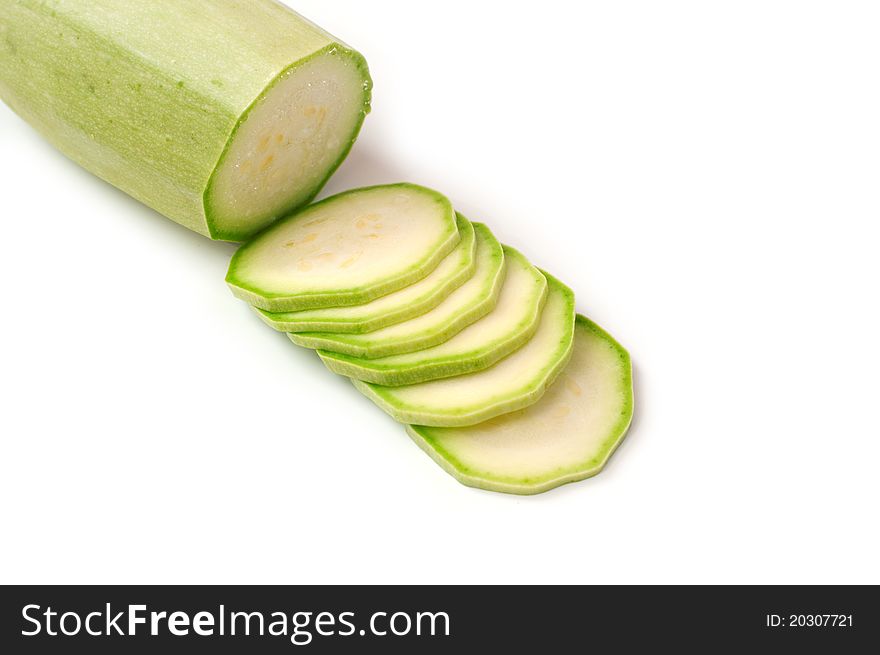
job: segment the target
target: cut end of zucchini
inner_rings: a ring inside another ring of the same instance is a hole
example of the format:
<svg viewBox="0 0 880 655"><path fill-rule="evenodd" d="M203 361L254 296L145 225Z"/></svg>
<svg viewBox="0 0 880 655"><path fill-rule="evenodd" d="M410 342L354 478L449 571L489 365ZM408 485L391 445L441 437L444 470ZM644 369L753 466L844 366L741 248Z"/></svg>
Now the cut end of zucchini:
<svg viewBox="0 0 880 655"><path fill-rule="evenodd" d="M310 201L341 162L353 143L369 107L371 82L364 61L358 54L335 45L301 62L283 73L266 89L241 119L211 178L205 198L206 214L213 237L234 241L243 240L263 228L277 218Z"/></svg>
<svg viewBox="0 0 880 655"><path fill-rule="evenodd" d="M448 199L434 191L413 184L395 184L354 190L331 197L277 223L240 248L233 257L226 280L235 295L256 307L273 312L288 312L302 309L362 304L412 284L431 273L460 240L454 212Z"/></svg>
<svg viewBox="0 0 880 655"><path fill-rule="evenodd" d="M612 337L580 314L577 319L572 357L564 372L539 402L525 409L466 428L439 428L409 425L408 432L415 442L445 470L465 485L488 490L517 494L537 494L570 482L581 480L600 472L625 435L633 414L632 370L629 355Z"/></svg>

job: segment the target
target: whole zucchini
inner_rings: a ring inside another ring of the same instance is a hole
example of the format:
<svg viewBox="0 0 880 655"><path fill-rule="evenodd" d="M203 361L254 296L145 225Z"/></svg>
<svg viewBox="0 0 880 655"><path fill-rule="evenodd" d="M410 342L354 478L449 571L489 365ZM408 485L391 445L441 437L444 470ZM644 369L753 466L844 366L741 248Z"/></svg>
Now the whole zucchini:
<svg viewBox="0 0 880 655"><path fill-rule="evenodd" d="M1 0L0 5L0 98L65 154L100 177L186 227L216 239L242 241L282 215L310 201L347 154L369 109L371 82L364 57L296 13L271 0Z"/></svg>

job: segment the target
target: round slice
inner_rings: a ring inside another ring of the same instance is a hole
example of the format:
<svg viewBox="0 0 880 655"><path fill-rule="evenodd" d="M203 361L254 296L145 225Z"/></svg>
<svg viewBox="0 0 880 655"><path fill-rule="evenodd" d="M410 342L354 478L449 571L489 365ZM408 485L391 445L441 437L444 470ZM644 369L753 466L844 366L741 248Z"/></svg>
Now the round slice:
<svg viewBox="0 0 880 655"><path fill-rule="evenodd" d="M362 304L407 286L427 276L459 242L454 212L448 199L435 191L412 184L395 184L353 190L330 197L276 223L239 249L232 258L226 280L235 295L256 307L275 312L293 311L310 308Z"/></svg>
<svg viewBox="0 0 880 655"><path fill-rule="evenodd" d="M376 330L420 315L435 307L472 276L475 269L475 239L473 225L464 217L457 213L457 223L460 239L458 244L428 276L411 285L365 304L345 307L334 307L279 313L257 310L261 318L273 328L284 332L326 331L344 333L362 333Z"/></svg>
<svg viewBox="0 0 880 655"><path fill-rule="evenodd" d="M575 317L573 292L553 277L545 274L548 284L548 295L537 330L532 338L522 347L490 368L475 373L404 386L390 387L352 380L357 388L391 416L400 422L431 426L452 427L472 425L506 413L521 409L536 402L564 367L571 355Z"/></svg>
<svg viewBox="0 0 880 655"><path fill-rule="evenodd" d="M517 349L531 338L538 326L547 292L547 280L522 254L505 245L506 276L495 308L487 315L467 327L447 341L436 346L406 354L374 359L367 359L319 350L318 354L331 371L367 382L392 386L406 385L483 370Z"/></svg>
<svg viewBox="0 0 880 655"><path fill-rule="evenodd" d="M539 402L525 409L466 428L443 428L409 425L407 431L416 443L446 471L465 485L493 491L517 494L537 494L570 482L581 480L599 473L624 437L633 416L632 366L628 353L609 335L585 317L577 315L572 358L559 379Z"/></svg>
<svg viewBox="0 0 880 655"><path fill-rule="evenodd" d="M476 268L473 276L432 310L415 318L364 334L347 334L312 332L300 333L289 333L290 339L301 346L338 352L365 358L376 358L405 353L434 346L447 340L475 321L489 313L495 306L505 275L505 260L502 247L484 224L474 223L476 246Z"/></svg>

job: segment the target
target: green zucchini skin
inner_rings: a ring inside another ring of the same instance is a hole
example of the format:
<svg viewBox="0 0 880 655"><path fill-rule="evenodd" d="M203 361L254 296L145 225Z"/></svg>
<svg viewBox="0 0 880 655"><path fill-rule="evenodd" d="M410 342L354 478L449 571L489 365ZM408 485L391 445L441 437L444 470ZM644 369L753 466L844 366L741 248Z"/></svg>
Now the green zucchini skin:
<svg viewBox="0 0 880 655"><path fill-rule="evenodd" d="M0 98L62 152L88 170L185 227L215 239L242 241L266 225L266 221L232 232L218 228L212 214L210 196L212 177L235 133L251 109L280 78L317 55L345 57L363 77L363 110L352 134L344 142L340 157L315 187L300 195L296 205L277 213L283 215L310 201L346 156L369 109L372 85L364 57L305 19L273 0L251 0L246 3L223 0L152 0L141 2L110 0L3 0L0 4Z"/></svg>

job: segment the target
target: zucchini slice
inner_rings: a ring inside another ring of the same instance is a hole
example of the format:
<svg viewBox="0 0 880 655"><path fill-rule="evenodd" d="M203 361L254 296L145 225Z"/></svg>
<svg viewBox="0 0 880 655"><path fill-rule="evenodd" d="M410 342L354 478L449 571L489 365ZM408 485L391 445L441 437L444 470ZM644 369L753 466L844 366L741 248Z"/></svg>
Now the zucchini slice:
<svg viewBox="0 0 880 655"><path fill-rule="evenodd" d="M0 98L60 150L88 170L180 224L215 239L242 241L278 218L311 201L348 152L370 107L371 80L363 57L304 18L273 0L185 0L122 1L116 0L3 0L0 4Z"/></svg>
<svg viewBox="0 0 880 655"><path fill-rule="evenodd" d="M525 409L466 428L442 428L411 425L406 429L415 442L446 471L463 484L483 489L514 494L537 494L567 483L585 479L600 472L625 435L633 415L632 367L629 355L612 337L584 316L577 315L573 353L569 364L541 401Z"/></svg>
<svg viewBox="0 0 880 655"><path fill-rule="evenodd" d="M298 345L311 348L328 350L368 358L375 358L404 353L430 347L448 340L467 326L490 312L495 306L505 276L505 260L502 247L484 224L473 223L476 241L476 268L473 276L436 307L428 312L406 321L364 334L346 334L311 332L287 334Z"/></svg>
<svg viewBox="0 0 880 655"><path fill-rule="evenodd" d="M538 401L565 365L571 355L575 317L573 291L551 276L546 274L548 285L548 294L537 331L526 344L490 368L475 373L404 386L390 387L352 380L357 388L387 413L400 422L431 426L454 427L472 425L528 406Z"/></svg>
<svg viewBox="0 0 880 655"><path fill-rule="evenodd" d="M330 197L278 222L238 249L231 260L226 280L235 295L256 307L274 312L284 312L310 308L358 305L403 288L429 275L455 247L460 239L452 206L447 198L435 191L412 184L401 183L352 190Z"/></svg>
<svg viewBox="0 0 880 655"><path fill-rule="evenodd" d="M257 309L258 314L269 325L278 330L288 332L321 331L344 333L362 333L376 330L420 315L435 307L472 276L475 269L475 239L473 225L464 217L457 213L457 225L461 239L456 247L428 276L409 286L362 305L323 308L282 313L275 313Z"/></svg>
<svg viewBox="0 0 880 655"><path fill-rule="evenodd" d="M505 245L506 276L495 308L487 315L467 327L447 341L436 346L405 354L375 359L367 359L321 350L317 352L328 368L335 373L382 385L398 386L469 373L487 368L518 348L531 338L538 326L547 292L547 280L523 255Z"/></svg>

